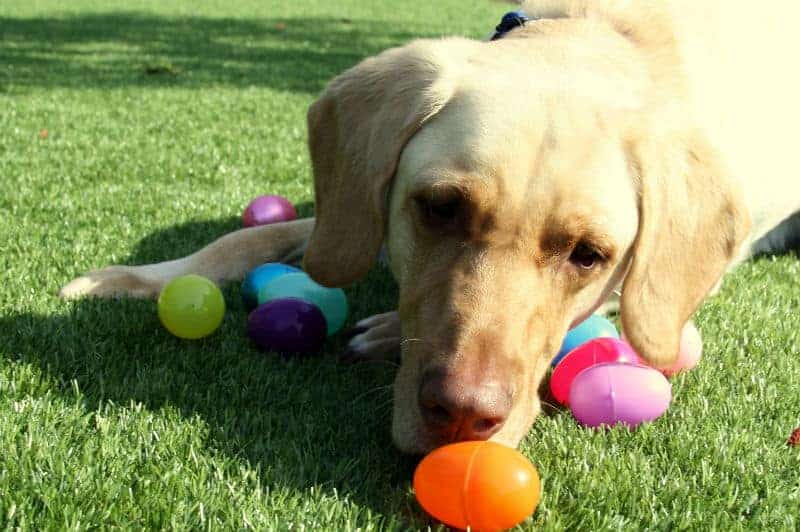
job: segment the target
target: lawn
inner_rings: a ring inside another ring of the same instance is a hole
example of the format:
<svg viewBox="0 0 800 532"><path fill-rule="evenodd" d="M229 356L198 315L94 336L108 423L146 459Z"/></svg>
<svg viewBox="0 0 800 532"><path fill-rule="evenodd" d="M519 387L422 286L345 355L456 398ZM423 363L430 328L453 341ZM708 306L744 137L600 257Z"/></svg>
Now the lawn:
<svg viewBox="0 0 800 532"><path fill-rule="evenodd" d="M329 78L364 57L417 36L485 36L508 7L492 1L212 0L208 2L5 0L0 9L0 417L0 528L28 530L107 528L137 529L392 530L437 528L416 505L409 483L416 462L393 449L389 435L392 365L340 366L335 359L345 340L332 338L320 358L285 360L256 351L244 335L245 314L236 284L223 287L229 309L220 331L201 342L179 341L159 326L153 301L62 301L55 295L59 287L77 274L110 263L136 264L178 257L239 226L240 211L251 197L268 191L288 196L306 216L313 211L304 111ZM542 474L543 499L535 515L520 528L549 530L800 529L800 449L786 446L786 437L800 422L800 261L796 255L760 258L742 266L695 316L706 342L700 368L673 381L674 402L666 416L633 432L621 429L598 432L580 428L566 411L556 411L540 418L520 447ZM377 266L368 279L348 289L353 321L396 304L389 273Z"/></svg>

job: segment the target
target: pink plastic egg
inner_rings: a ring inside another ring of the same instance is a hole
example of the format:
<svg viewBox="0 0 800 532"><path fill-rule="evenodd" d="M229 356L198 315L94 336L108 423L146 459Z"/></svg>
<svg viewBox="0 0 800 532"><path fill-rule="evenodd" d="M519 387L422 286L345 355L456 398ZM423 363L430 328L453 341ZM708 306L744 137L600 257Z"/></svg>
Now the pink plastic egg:
<svg viewBox="0 0 800 532"><path fill-rule="evenodd" d="M569 404L575 418L581 423L590 427L605 425L625 424L634 427L643 422L655 419L662 415L668 407L672 397L670 384L661 372L646 366L618 363L602 363L584 370L574 379L570 391Z"/></svg>
<svg viewBox="0 0 800 532"><path fill-rule="evenodd" d="M584 343L571 351L560 361L553 371L550 381L550 388L553 396L560 404L565 405L569 403L570 386L577 375L587 368L599 363L610 362L615 362L635 364L644 364L629 344L616 338L607 338L597 338Z"/></svg>
<svg viewBox="0 0 800 532"><path fill-rule="evenodd" d="M680 372L689 370L695 367L699 362L702 352L702 339L697 329L692 322L687 322L687 324L683 327L681 337L679 354L678 358L672 366L661 371L668 377L673 376Z"/></svg>

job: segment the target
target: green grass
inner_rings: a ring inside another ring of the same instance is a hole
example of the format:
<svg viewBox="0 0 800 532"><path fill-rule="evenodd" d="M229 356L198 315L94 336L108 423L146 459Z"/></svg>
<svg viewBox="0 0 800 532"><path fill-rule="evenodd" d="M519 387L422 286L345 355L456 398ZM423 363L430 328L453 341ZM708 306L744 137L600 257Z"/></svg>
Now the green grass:
<svg viewBox="0 0 800 532"><path fill-rule="evenodd" d="M285 361L255 351L243 333L246 314L235 285L224 288L229 310L220 332L203 341L183 343L160 328L152 301L60 301L56 290L76 274L110 263L144 263L181 256L239 225L238 217L248 198L267 191L287 195L306 216L313 210L304 111L329 78L367 55L417 36L486 35L506 7L490 1L420 0L398 2L259 0L194 2L5 1L0 12L0 459L0 528L31 530L103 528L373 530L436 527L417 507L409 484L415 461L392 448L389 431L391 366L341 367L334 359L344 340L331 339L322 358ZM675 401L665 417L634 432L582 430L564 410L539 418L521 447L541 471L544 493L540 508L523 527L548 530L741 529L797 530L800 525L800 451L784 445L790 430L800 423L800 260L795 256L758 259L741 267L696 317L706 343L701 367L674 380ZM388 273L379 268L349 291L353 320L390 308L396 302Z"/></svg>

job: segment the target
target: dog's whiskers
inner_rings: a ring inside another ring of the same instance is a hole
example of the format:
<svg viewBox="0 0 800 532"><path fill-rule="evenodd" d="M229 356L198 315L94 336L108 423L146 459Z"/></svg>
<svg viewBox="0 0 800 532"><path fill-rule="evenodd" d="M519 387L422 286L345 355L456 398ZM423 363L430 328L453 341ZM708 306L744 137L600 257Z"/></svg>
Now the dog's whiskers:
<svg viewBox="0 0 800 532"><path fill-rule="evenodd" d="M372 422L371 427L381 427L385 426L385 422L389 419L391 419L392 407L393 402L391 398L381 403L377 403L374 408L375 414L372 418L373 424Z"/></svg>
<svg viewBox="0 0 800 532"><path fill-rule="evenodd" d="M405 338L401 340L400 345L403 346L407 343L415 342L419 342L424 343L425 341L424 339L418 338Z"/></svg>
<svg viewBox="0 0 800 532"><path fill-rule="evenodd" d="M385 364L393 368L399 368L400 366L399 362L393 358L366 358L358 359L356 364L353 364L354 369L367 370L371 369L380 364Z"/></svg>
<svg viewBox="0 0 800 532"><path fill-rule="evenodd" d="M388 384L379 386L369 389L364 392L353 398L353 402L358 401L368 396L378 393L387 391L391 393L392 385Z"/></svg>

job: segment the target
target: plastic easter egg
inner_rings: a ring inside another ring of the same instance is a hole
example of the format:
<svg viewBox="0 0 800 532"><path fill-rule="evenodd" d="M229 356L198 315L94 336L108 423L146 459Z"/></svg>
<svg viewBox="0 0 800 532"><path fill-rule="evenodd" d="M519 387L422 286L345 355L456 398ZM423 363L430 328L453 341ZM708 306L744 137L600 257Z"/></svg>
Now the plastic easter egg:
<svg viewBox="0 0 800 532"><path fill-rule="evenodd" d="M608 426L623 424L634 427L643 422L656 419L665 412L672 400L671 386L662 373L646 366L618 363L602 363L584 370L574 379L570 391L569 404L575 418L581 423L589 427Z"/></svg>
<svg viewBox="0 0 800 532"><path fill-rule="evenodd" d="M261 350L283 353L311 353L319 351L322 347L326 338L327 326L321 311L315 306L307 301L291 298L273 300L254 309L248 317L247 331L250 337Z"/></svg>
<svg viewBox="0 0 800 532"><path fill-rule="evenodd" d="M553 371L550 380L550 387L553 397L562 405L568 404L570 387L575 377L584 370L599 363L610 362L615 362L635 364L644 364L630 345L622 340L615 338L596 338L580 345L565 356Z"/></svg>
<svg viewBox="0 0 800 532"><path fill-rule="evenodd" d="M290 273L277 277L263 286L258 294L258 305L263 304L277 298L297 298L305 300L317 306L326 318L328 334L332 335L340 329L347 318L348 308L346 297L342 289L324 287L316 283L307 274L302 273Z"/></svg>
<svg viewBox="0 0 800 532"><path fill-rule="evenodd" d="M225 304L223 296L217 285L207 278L196 275L185 275L172 280L163 288L159 296L157 306L159 319L167 330L175 336L186 339L198 339L209 335L217 329L221 323L225 313Z"/></svg>
<svg viewBox="0 0 800 532"><path fill-rule="evenodd" d="M536 469L524 456L514 449L488 441L469 441L447 445L436 449L422 460L415 471L413 482L416 497L423 509L433 517L450 526L462 529L469 527L474 531L498 531L513 527L533 513L540 499L540 481Z"/></svg>
<svg viewBox="0 0 800 532"><path fill-rule="evenodd" d="M267 283L279 276L289 273L294 273L303 272L300 269L290 265L279 263L266 263L255 268L248 273L243 282L241 288L241 292L246 308L251 309L258 305L258 291Z"/></svg>
<svg viewBox="0 0 800 532"><path fill-rule="evenodd" d="M606 337L619 338L619 334L613 324L606 318L597 314L593 314L568 332L563 341L560 349L558 353L551 362L551 366L556 366L563 358L568 353L580 345L595 338Z"/></svg>
<svg viewBox="0 0 800 532"><path fill-rule="evenodd" d="M702 339L697 329L691 322L687 322L682 331L678 358L672 366L661 371L668 377L673 376L683 371L687 371L694 368L698 364L702 354Z"/></svg>
<svg viewBox="0 0 800 532"><path fill-rule="evenodd" d="M287 199L277 195L263 195L257 197L251 201L245 209L243 215L243 226L249 227L269 224L294 220L298 217L295 208Z"/></svg>

